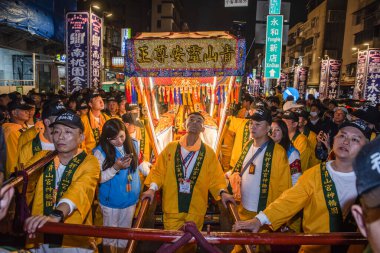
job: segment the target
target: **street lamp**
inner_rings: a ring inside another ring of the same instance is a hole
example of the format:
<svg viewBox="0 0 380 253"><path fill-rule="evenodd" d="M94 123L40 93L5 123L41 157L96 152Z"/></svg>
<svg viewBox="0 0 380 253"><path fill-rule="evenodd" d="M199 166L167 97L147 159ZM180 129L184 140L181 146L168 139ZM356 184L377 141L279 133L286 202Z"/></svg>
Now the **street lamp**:
<svg viewBox="0 0 380 253"><path fill-rule="evenodd" d="M92 5L93 8L99 10L101 9L99 5Z"/></svg>

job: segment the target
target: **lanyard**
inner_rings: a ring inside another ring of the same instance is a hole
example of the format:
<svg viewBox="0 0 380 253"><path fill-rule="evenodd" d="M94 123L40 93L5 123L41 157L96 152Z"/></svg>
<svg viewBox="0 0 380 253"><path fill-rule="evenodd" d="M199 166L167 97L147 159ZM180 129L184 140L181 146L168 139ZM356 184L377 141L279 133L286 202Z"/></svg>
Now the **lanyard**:
<svg viewBox="0 0 380 253"><path fill-rule="evenodd" d="M189 152L187 156L183 159L182 153L182 149L180 149L181 156L182 166L184 170L184 177L185 179L187 175L187 171L190 164L194 157L196 152L192 151Z"/></svg>
<svg viewBox="0 0 380 253"><path fill-rule="evenodd" d="M258 150L257 150L253 156L247 163L243 169L240 173L241 177L243 174L249 166L250 164L254 162L257 157L266 146L268 145L269 141L266 142L260 146Z"/></svg>

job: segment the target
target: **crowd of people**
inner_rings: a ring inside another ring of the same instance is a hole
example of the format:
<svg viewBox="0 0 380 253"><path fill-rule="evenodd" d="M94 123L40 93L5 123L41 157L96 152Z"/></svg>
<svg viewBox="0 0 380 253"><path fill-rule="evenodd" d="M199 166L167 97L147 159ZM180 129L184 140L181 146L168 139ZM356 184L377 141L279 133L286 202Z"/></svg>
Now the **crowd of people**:
<svg viewBox="0 0 380 253"><path fill-rule="evenodd" d="M4 185L0 192L0 218L19 219L18 210L10 204L15 190L21 193L16 195L19 201L23 196L26 204L30 209L30 216L21 222L29 238L22 246L36 252L71 250L78 252L91 252L100 248L105 252L123 252L128 241L115 239L86 238L68 235L39 234L36 230L48 222L56 222L117 227L131 227L139 200L147 198L152 202L161 189L164 230L179 230L187 221L193 221L201 231L209 202L208 192L219 202L221 231L249 230L253 232L288 231L311 233L347 232L360 230L368 239L375 252L380 252L380 247L376 236L380 231L380 140L377 136L380 128L380 115L379 106L365 106L353 109L328 99L321 101L310 94L305 101L288 96L284 102L280 88L273 96L262 98L244 95L241 109L228 117L216 152L202 141L200 135L204 130L204 116L199 111L188 114L185 124L186 134L179 139L167 145L157 158L152 159L152 145L144 122L146 115L140 113L139 105L130 105L121 92L113 90L107 92L84 89L68 97L62 92L55 94L40 94L33 91L24 96L16 92L0 95L0 185L7 179L21 175L20 170L42 159L49 159L41 171L29 176L27 183L17 189ZM347 252L347 246L304 245L299 249L303 252ZM236 205L241 221L232 224L225 209L228 202ZM188 245L182 248L182 252L195 252L195 245ZM256 251L267 252L271 250L269 246L259 246ZM237 244L231 252L242 252L243 248Z"/></svg>

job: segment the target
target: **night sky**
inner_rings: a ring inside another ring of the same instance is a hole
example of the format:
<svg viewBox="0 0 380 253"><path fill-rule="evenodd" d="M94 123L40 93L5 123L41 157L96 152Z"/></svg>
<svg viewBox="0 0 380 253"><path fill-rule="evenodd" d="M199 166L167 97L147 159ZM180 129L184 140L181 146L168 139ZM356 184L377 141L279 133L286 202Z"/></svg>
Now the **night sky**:
<svg viewBox="0 0 380 253"><path fill-rule="evenodd" d="M244 7L224 8L224 0L182 0L184 7L184 20L188 21L191 32L192 31L230 30L234 20L247 22L247 39L250 40L254 35L254 29L256 10L256 5L257 1L253 0L249 0L249 7ZM306 0L290 0L291 4L290 23L290 27L301 21L305 21L307 16L306 9Z"/></svg>

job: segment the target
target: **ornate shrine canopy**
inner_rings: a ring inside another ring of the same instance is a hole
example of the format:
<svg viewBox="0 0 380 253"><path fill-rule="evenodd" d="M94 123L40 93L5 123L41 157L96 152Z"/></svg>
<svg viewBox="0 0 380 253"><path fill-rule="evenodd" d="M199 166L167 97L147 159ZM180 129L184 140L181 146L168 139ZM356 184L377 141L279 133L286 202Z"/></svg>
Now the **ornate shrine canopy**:
<svg viewBox="0 0 380 253"><path fill-rule="evenodd" d="M216 31L211 32L168 33L144 33L140 34L134 38L126 41L126 48L125 71L126 76L133 77L199 77L222 76L239 76L244 74L244 66L246 55L246 47L244 39L238 39L234 36L226 32Z"/></svg>

